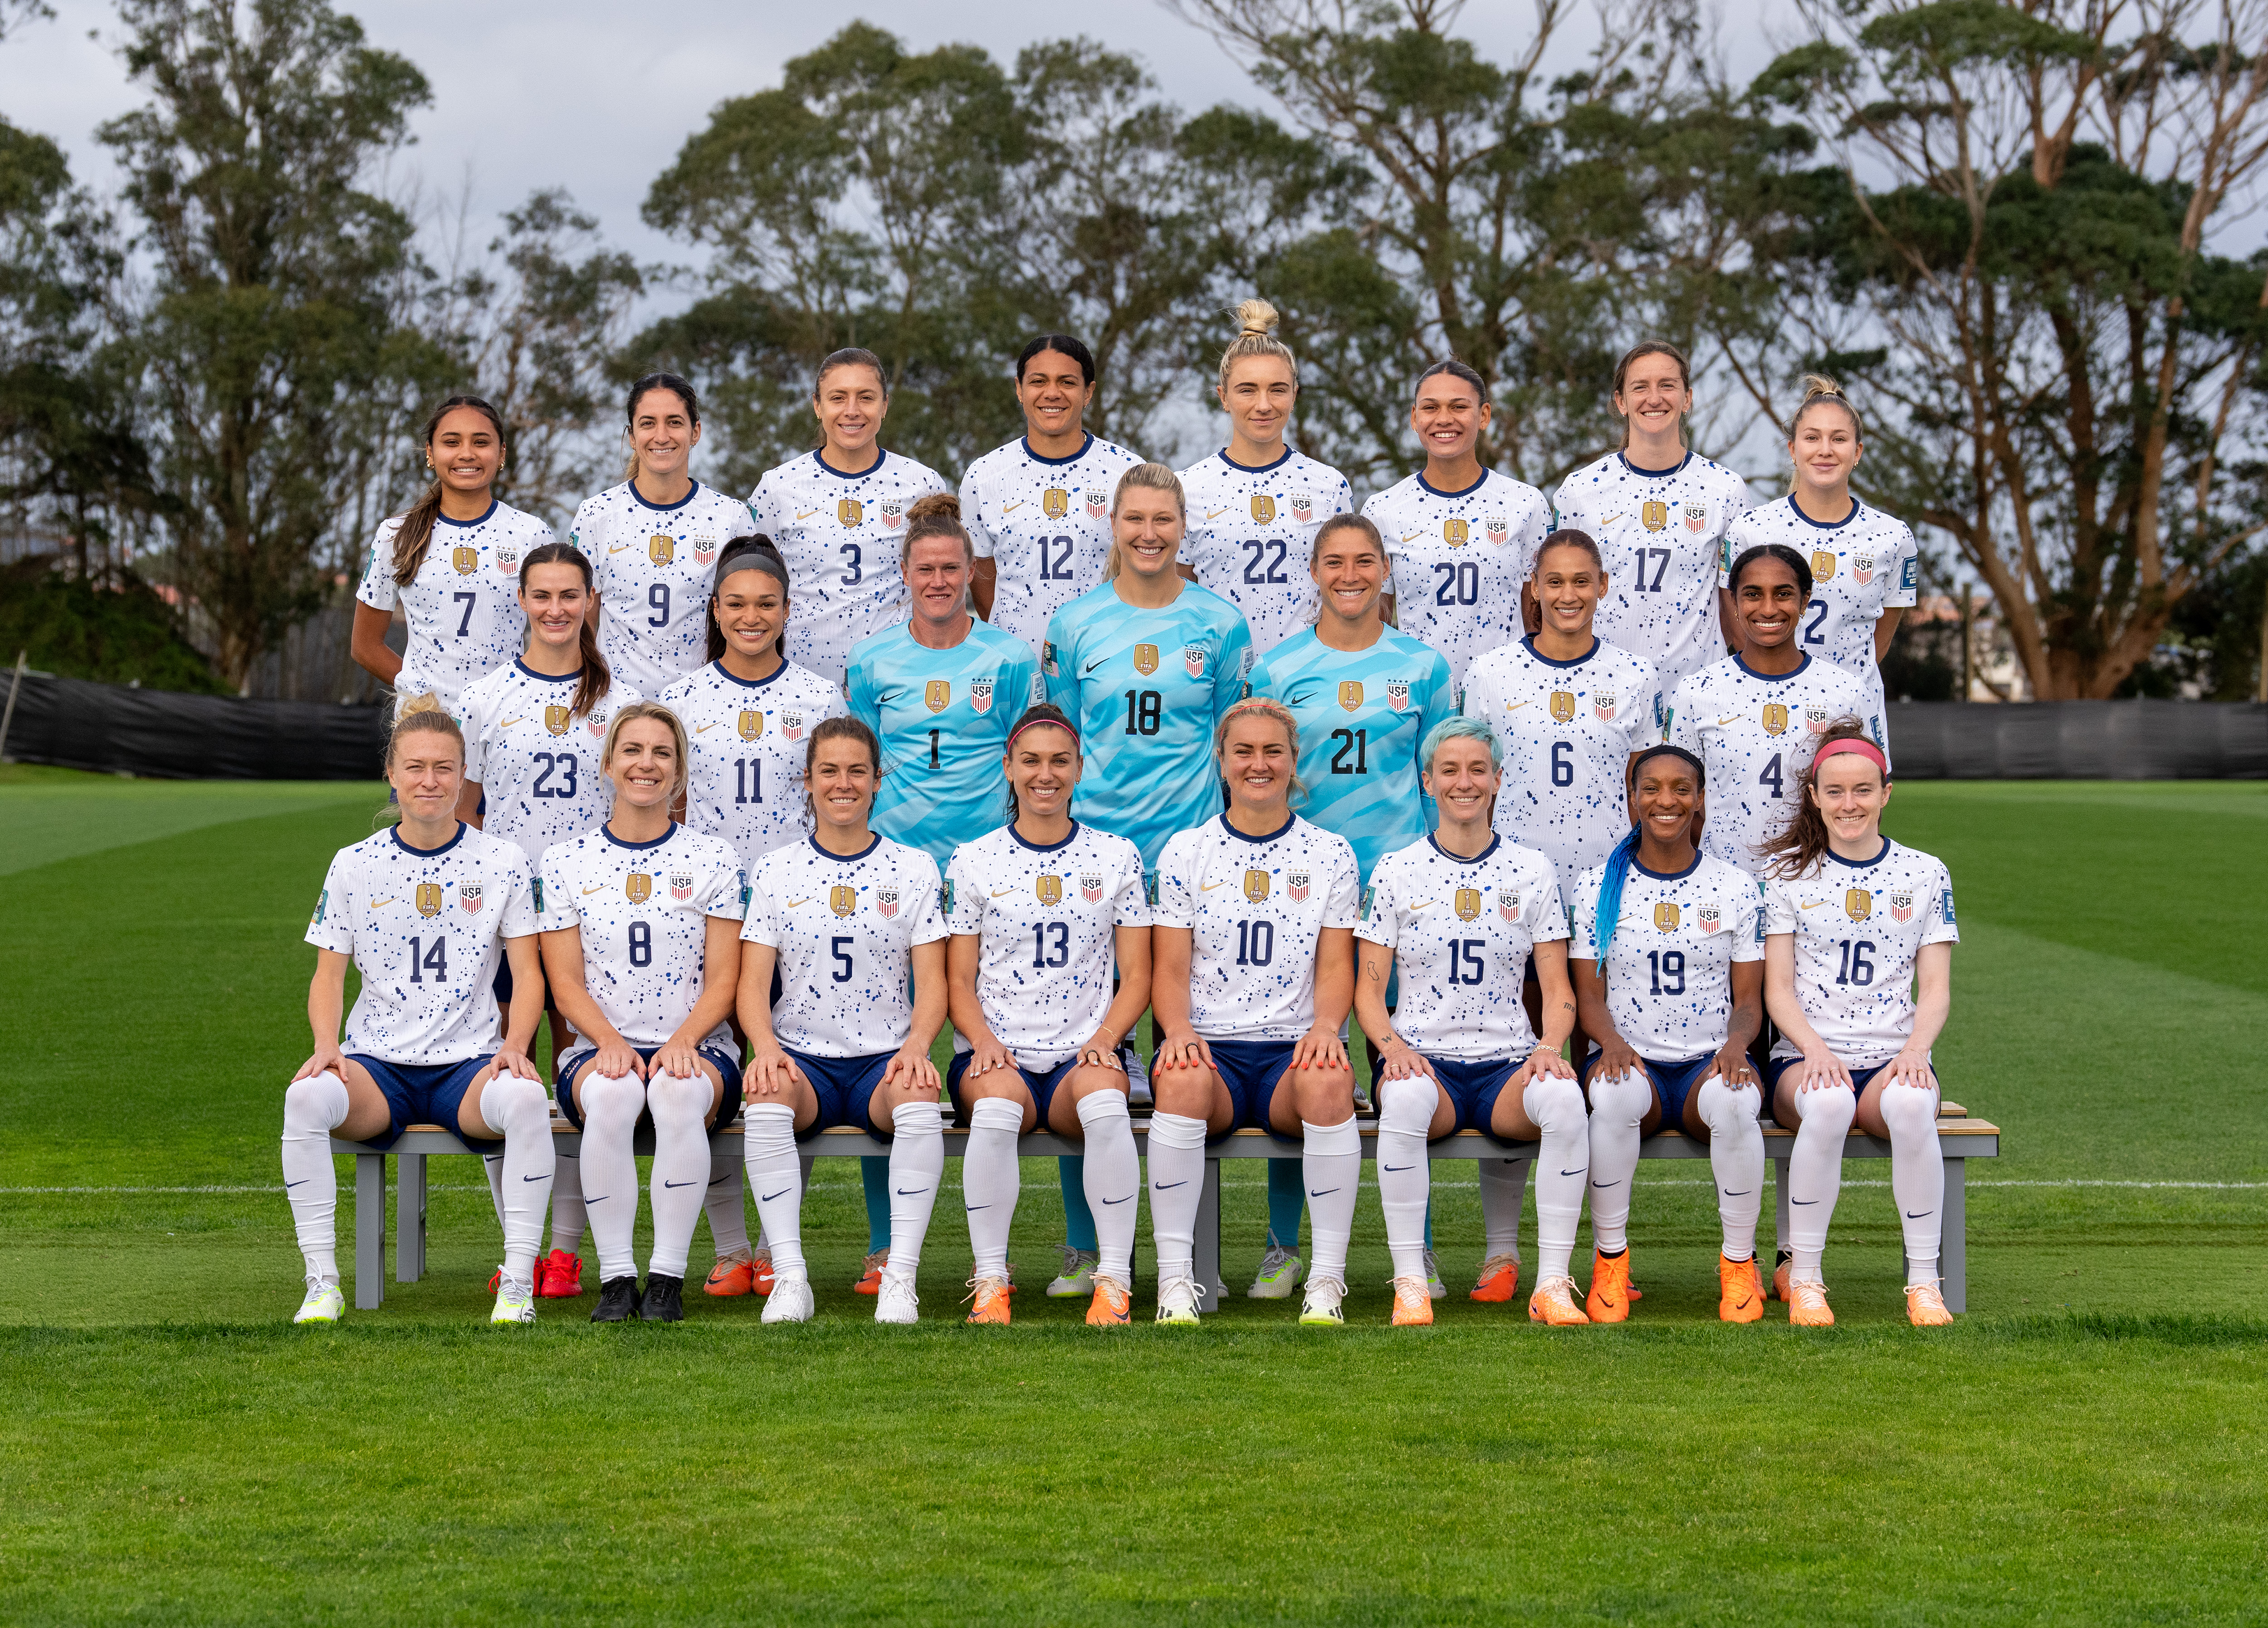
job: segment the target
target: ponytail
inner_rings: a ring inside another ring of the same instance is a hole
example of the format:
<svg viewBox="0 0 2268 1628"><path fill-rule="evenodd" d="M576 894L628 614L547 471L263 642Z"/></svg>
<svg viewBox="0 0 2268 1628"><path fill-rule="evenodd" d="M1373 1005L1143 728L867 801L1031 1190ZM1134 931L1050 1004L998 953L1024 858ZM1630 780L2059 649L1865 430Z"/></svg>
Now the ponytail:
<svg viewBox="0 0 2268 1628"><path fill-rule="evenodd" d="M1644 828L1635 821L1608 855L1595 905L1594 929L1599 976L1605 976L1608 954L1619 920L1623 895L1630 865L1633 862Z"/></svg>
<svg viewBox="0 0 2268 1628"><path fill-rule="evenodd" d="M393 576L397 586L406 586L414 580L427 555L443 499L444 487L437 470L433 482L400 519L394 540ZM428 465L431 468L431 446L441 421L449 412L461 408L478 411L489 418L496 431L500 447L505 444L505 427L497 409L480 397L462 394L448 396L430 415L419 439L427 451Z"/></svg>
<svg viewBox="0 0 2268 1628"><path fill-rule="evenodd" d="M570 708L570 718L585 718L604 700L611 686L611 670L601 651L598 633L586 611L578 626L580 675ZM519 578L519 591L525 593L530 571L540 564L561 564L573 566L581 572L586 594L595 596L594 571L587 557L573 544L554 541L530 549L522 559Z"/></svg>

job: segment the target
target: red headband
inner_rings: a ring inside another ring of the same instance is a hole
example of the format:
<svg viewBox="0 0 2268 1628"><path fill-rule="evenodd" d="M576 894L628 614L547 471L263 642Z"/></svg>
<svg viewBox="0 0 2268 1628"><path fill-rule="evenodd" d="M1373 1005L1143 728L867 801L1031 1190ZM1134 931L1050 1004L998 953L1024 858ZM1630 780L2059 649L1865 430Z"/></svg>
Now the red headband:
<svg viewBox="0 0 2268 1628"><path fill-rule="evenodd" d="M1012 729L1004 746L1004 755L1012 750L1015 740L1023 733L1030 728L1044 726L1062 729L1070 733L1073 740L1075 751L1079 747L1079 737L1078 730L1067 718L1041 718L1021 722Z"/></svg>
<svg viewBox="0 0 2268 1628"><path fill-rule="evenodd" d="M1873 742L1859 737L1841 737L1829 742L1821 748L1815 755L1814 765L1815 774L1826 757L1839 753L1848 752L1859 754L1875 763L1887 783L1889 777L1889 766L1884 754Z"/></svg>

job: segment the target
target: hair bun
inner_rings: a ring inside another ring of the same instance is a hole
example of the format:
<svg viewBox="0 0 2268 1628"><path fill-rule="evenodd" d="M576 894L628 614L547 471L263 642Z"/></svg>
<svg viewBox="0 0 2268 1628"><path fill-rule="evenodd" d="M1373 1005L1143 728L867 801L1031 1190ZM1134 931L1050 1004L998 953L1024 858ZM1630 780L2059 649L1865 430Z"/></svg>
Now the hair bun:
<svg viewBox="0 0 2268 1628"><path fill-rule="evenodd" d="M961 505L957 496L948 492L938 492L926 495L914 501L905 511L905 519L909 522L931 519L940 516L957 522L961 516Z"/></svg>
<svg viewBox="0 0 2268 1628"><path fill-rule="evenodd" d="M1240 325L1241 334L1264 336L1273 332L1278 322L1278 313L1271 304L1263 298L1252 298L1241 302L1233 313Z"/></svg>

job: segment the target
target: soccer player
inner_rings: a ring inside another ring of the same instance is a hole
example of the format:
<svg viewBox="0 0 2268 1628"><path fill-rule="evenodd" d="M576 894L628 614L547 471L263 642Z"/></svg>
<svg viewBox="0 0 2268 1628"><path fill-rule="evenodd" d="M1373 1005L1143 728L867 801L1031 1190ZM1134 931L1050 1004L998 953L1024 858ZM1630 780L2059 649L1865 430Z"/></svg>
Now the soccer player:
<svg viewBox="0 0 2268 1628"><path fill-rule="evenodd" d="M1142 859L1132 842L1071 819L1072 793L1082 770L1078 733L1059 708L1042 703L1025 711L1007 740L1004 768L1010 792L1011 822L958 848L946 873L950 1014L968 1049L953 1058L946 1084L971 1124L962 1178L974 1257L972 1323L1010 1322L1006 1249L1020 1186L1017 1138L1045 1122L1055 1132L1086 1143L1081 1174L1100 1238L1087 1322L1108 1327L1128 1322L1140 1175L1119 1048L1150 1003L1151 944Z"/></svg>
<svg viewBox="0 0 2268 1628"><path fill-rule="evenodd" d="M1096 391L1094 360L1086 343L1065 335L1042 335L1028 342L1017 359L1015 394L1026 423L1025 435L975 460L962 475L960 511L976 551L970 591L976 608L990 623L1024 640L1038 657L1055 613L1104 579L1112 539L1110 505L1119 475L1142 461L1136 453L1093 436L1080 422Z"/></svg>
<svg viewBox="0 0 2268 1628"><path fill-rule="evenodd" d="M669 809L684 790L688 749L681 721L660 703L639 702L616 711L600 767L615 789L614 809L605 824L551 846L543 856L539 910L546 968L556 998L578 1037L560 1073L559 1108L584 1134L585 1200L600 1258L600 1294L593 1322L681 1321L688 1251L708 1190L711 1158L707 1128L739 1110L741 1067L727 1022L736 996L744 873L729 843L674 821ZM638 1190L633 1136L648 1121L655 1136L649 1184L654 1236L642 1299L631 1249Z"/></svg>
<svg viewBox="0 0 2268 1628"><path fill-rule="evenodd" d="M1257 298L1245 300L1235 313L1241 331L1221 357L1216 394L1231 422L1230 444L1220 453L1180 472L1190 512L1182 570L1196 580L1227 598L1247 619L1256 655L1266 655L1278 643L1311 625L1316 615L1314 586L1298 566L1322 521L1352 509L1351 487L1340 472L1288 448L1285 438L1300 388L1296 357L1272 333L1278 317L1271 305Z"/></svg>
<svg viewBox="0 0 2268 1628"><path fill-rule="evenodd" d="M643 696L652 696L702 663L711 570L725 541L747 530L747 507L725 494L694 480L689 472L690 453L701 438L699 404L692 387L672 373L653 373L637 379L629 390L626 414L630 453L624 482L583 501L571 522L570 537L593 563L601 601L600 645L615 674Z"/></svg>
<svg viewBox="0 0 2268 1628"><path fill-rule="evenodd" d="M748 501L757 530L773 538L803 596L784 652L791 660L832 681L841 681L854 647L908 614L902 575L888 567L921 497L951 490L939 475L912 460L884 451L875 441L889 407L887 375L880 359L866 349L847 348L831 352L820 365L813 389L813 408L822 434L821 447L766 472Z"/></svg>
<svg viewBox="0 0 2268 1628"><path fill-rule="evenodd" d="M307 1003L314 1049L285 1090L281 1156L284 1190L305 1261L306 1292L294 1322L336 1322L344 1310L335 1257L336 1175L329 1142L334 1134L383 1150L415 1123L447 1124L475 1152L503 1148L504 1255L491 1322L534 1321L534 1266L555 1164L547 1097L528 1050L542 1011L536 940L537 920L527 861L515 843L468 828L457 818L465 749L460 727L444 711L428 709L401 714L390 733L384 765L401 815L399 823L335 854L305 938L319 950ZM499 956L510 959L517 974L510 1013L501 1022L493 987ZM345 975L350 961L360 973L361 988L341 1036Z"/></svg>
<svg viewBox="0 0 2268 1628"><path fill-rule="evenodd" d="M1430 729L1421 748L1426 792L1440 810L1440 824L1425 839L1389 854L1374 870L1362 924L1354 1009L1381 1055L1374 1094L1379 1104L1378 1177L1394 1271L1392 1322L1396 1327L1433 1322L1424 1234L1431 1187L1427 1142L1461 1130L1480 1128L1506 1141L1540 1142L1537 1202L1543 1265L1564 1277L1580 1217L1585 1163L1583 1102L1572 1070L1560 1054L1576 1015L1566 969L1567 918L1551 864L1542 853L1507 842L1491 828L1501 769L1501 747L1486 722L1451 717ZM1544 992L1544 1031L1538 1040L1518 997L1531 961ZM1400 1005L1388 1014L1388 980L1399 982Z"/></svg>
<svg viewBox="0 0 2268 1628"><path fill-rule="evenodd" d="M1419 377L1410 419L1425 454L1425 468L1365 501L1362 512L1381 531L1392 574L1386 618L1447 657L1454 685L1462 692L1473 659L1521 636L1523 597L1552 519L1549 503L1535 488L1482 466L1475 451L1493 412L1486 387L1476 371L1453 358L1437 363Z"/></svg>
<svg viewBox="0 0 2268 1628"><path fill-rule="evenodd" d="M882 837L868 824L882 770L880 744L865 723L846 716L816 725L807 749L805 784L815 816L809 840L772 851L751 874L738 1013L750 1040L745 1136L747 1175L772 1250L775 1279L762 1322L807 1322L815 1307L799 1241L801 1178L796 1139L836 1125L856 1125L889 1140L890 1239L875 1306L877 1322L917 1322L916 1269L943 1170L943 1121L929 1049L946 1014L945 925L937 865L926 852Z"/></svg>
<svg viewBox="0 0 2268 1628"><path fill-rule="evenodd" d="M1762 544L1742 552L1728 575L1741 623L1743 651L1681 681L1672 696L1668 738L1705 763L1708 781L1717 791L1702 839L1707 852L1754 876L1764 869L1764 846L1785 829L1802 798L1801 779L1823 734L1837 718L1859 713L1867 702L1861 681L1844 669L1802 652L1795 641L1798 626L1813 586L1808 563L1784 544Z"/></svg>
<svg viewBox="0 0 2268 1628"><path fill-rule="evenodd" d="M506 454L503 421L493 406L473 395L451 395L427 419L422 438L434 482L406 513L380 523L357 594L350 647L355 662L394 689L400 709L423 704L423 696L455 717L463 689L515 657L525 636L526 620L512 594L524 556L552 535L543 521L497 501L491 488ZM405 652L398 657L384 642L397 604L409 623Z"/></svg>
<svg viewBox="0 0 2268 1628"><path fill-rule="evenodd" d="M1772 843L1765 889L1766 1006L1780 1035L1765 1069L1778 1124L1798 1126L1788 1172L1793 1258L1781 1292L1793 1325L1831 1325L1821 1263L1838 1194L1845 1137L1852 1124L1891 1144L1891 1190L1903 1222L1908 1317L1918 1327L1950 1322L1938 1278L1945 1176L1935 1135L1940 1090L1930 1052L1948 1016L1951 946L1959 940L1948 873L1940 860L1881 836L1879 822L1891 788L1884 754L1849 719L1830 729L1803 779L1804 798L1791 825Z"/></svg>
<svg viewBox="0 0 2268 1628"><path fill-rule="evenodd" d="M1585 872L1575 890L1574 979L1585 1030L1595 1044L1583 1064L1590 1105L1589 1156L1594 1260L1586 1305L1578 1311L1570 1278L1540 1285L1530 1314L1544 1322L1623 1322L1629 1315L1628 1216L1641 1138L1669 1125L1708 1144L1720 1212L1719 1318L1734 1323L1759 1321L1764 1296L1753 1255L1765 1155L1757 1120L1762 1092L1747 1051L1762 1028L1762 903L1752 876L1696 849L1692 829L1705 814L1705 768L1681 747L1659 745L1644 749L1631 767L1632 824L1602 865Z"/></svg>
<svg viewBox="0 0 2268 1628"><path fill-rule="evenodd" d="M1233 707L1216 733L1216 760L1230 792L1226 812L1169 840L1160 858L1152 938L1152 1007L1161 1041L1152 1071L1156 1105L1150 1126L1150 1195L1159 1282L1157 1321L1195 1324L1202 1297L1194 1278L1194 1226L1204 1182L1206 1140L1247 1125L1262 1125L1287 1143L1298 1137L1315 1254L1300 1322L1313 1326L1341 1326L1344 1268L1362 1156L1353 1108L1353 1076L1339 1032L1351 1000L1359 874L1348 841L1293 814L1290 807L1300 752L1296 722L1282 703L1256 697Z"/></svg>
<svg viewBox="0 0 2268 1628"><path fill-rule="evenodd" d="M1686 448L1682 424L1694 400L1683 354L1663 342L1648 340L1627 351L1616 369L1611 401L1628 427L1624 448L1567 476L1554 501L1559 527L1583 531L1599 541L1613 585L1597 610L1599 637L1653 663L1666 690L1740 643L1728 600L1718 586L1722 537L1749 505L1746 483L1737 474Z"/></svg>
<svg viewBox="0 0 2268 1628"><path fill-rule="evenodd" d="M1878 740L1887 747L1887 711L1880 666L1905 609L1918 600L1918 556L1914 536L1904 523L1855 499L1850 490L1850 479L1862 455L1862 431L1857 412L1835 381L1815 375L1805 377L1804 394L1787 437L1794 479L1789 496L1747 513L1727 533L1724 549L1727 589L1733 557L1760 543L1778 542L1807 556L1814 581L1797 642L1802 650L1850 671L1866 685L1867 704L1859 715L1876 721Z"/></svg>

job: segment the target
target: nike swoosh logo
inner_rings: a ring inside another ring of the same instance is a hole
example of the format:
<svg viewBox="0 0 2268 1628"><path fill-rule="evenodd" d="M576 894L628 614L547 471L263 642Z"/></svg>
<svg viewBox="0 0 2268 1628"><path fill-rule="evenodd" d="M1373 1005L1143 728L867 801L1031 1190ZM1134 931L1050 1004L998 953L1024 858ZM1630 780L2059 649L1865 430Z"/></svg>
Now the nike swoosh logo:
<svg viewBox="0 0 2268 1628"><path fill-rule="evenodd" d="M671 1190L695 1185L696 1182L676 1182L665 1180L665 1190Z"/></svg>
<svg viewBox="0 0 2268 1628"><path fill-rule="evenodd" d="M1227 512L1227 508L1224 508L1209 512L1204 518L1209 521L1221 514Z"/></svg>
<svg viewBox="0 0 2268 1628"><path fill-rule="evenodd" d="M1153 1184L1152 1191L1170 1190L1182 1185L1188 1184L1186 1180L1172 1183L1160 1184Z"/></svg>
<svg viewBox="0 0 2268 1628"><path fill-rule="evenodd" d="M1716 726L1720 727L1735 721L1739 715L1734 715L1730 717L1721 717L1716 720Z"/></svg>
<svg viewBox="0 0 2268 1628"><path fill-rule="evenodd" d="M760 1196L759 1203L767 1203L774 1201L784 1196L793 1190L789 1189L772 1194Z"/></svg>
<svg viewBox="0 0 2268 1628"><path fill-rule="evenodd" d="M1015 502L1004 504L1001 511L1004 515L1020 507L1024 506L1024 500L1019 500Z"/></svg>
<svg viewBox="0 0 2268 1628"><path fill-rule="evenodd" d="M925 1189L920 1190L913 1190L897 1189L895 1190L898 1196L918 1196L930 1190Z"/></svg>
<svg viewBox="0 0 2268 1628"><path fill-rule="evenodd" d="M1745 1196L1754 1190L1719 1190L1723 1197L1734 1197Z"/></svg>
<svg viewBox="0 0 2268 1628"><path fill-rule="evenodd" d="M1430 900L1409 907L1413 914L1419 912L1438 902Z"/></svg>
<svg viewBox="0 0 2268 1628"><path fill-rule="evenodd" d="M983 1209L992 1207L990 1204L982 1205L965 1206L968 1213L974 1213Z"/></svg>
<svg viewBox="0 0 2268 1628"><path fill-rule="evenodd" d="M1134 1195L1129 1195L1124 1197L1115 1199L1105 1198L1102 1202L1106 1206L1109 1206L1130 1202Z"/></svg>
<svg viewBox="0 0 2268 1628"><path fill-rule="evenodd" d="M1587 1171L1587 1166L1572 1170L1563 1169L1560 1174L1563 1177L1583 1175Z"/></svg>
<svg viewBox="0 0 2268 1628"><path fill-rule="evenodd" d="M733 1179L733 1173L729 1170L726 1174L712 1178L708 1184L711 1188L715 1188Z"/></svg>
<svg viewBox="0 0 2268 1628"><path fill-rule="evenodd" d="M1798 1206L1805 1206L1815 1204L1822 1201L1813 1200L1809 1201L1791 1199L1792 1204Z"/></svg>
<svg viewBox="0 0 2268 1628"><path fill-rule="evenodd" d="M606 890L605 885L598 887L585 887L581 891L585 897L596 893Z"/></svg>
<svg viewBox="0 0 2268 1628"><path fill-rule="evenodd" d="M717 726L712 722L697 726L695 731L696 733L704 733Z"/></svg>
<svg viewBox="0 0 2268 1628"><path fill-rule="evenodd" d="M375 910L395 902L393 898L389 898L373 901L369 908Z"/></svg>
<svg viewBox="0 0 2268 1628"><path fill-rule="evenodd" d="M1514 703L1506 703L1505 710L1508 711L1519 710L1529 704L1528 701L1522 701Z"/></svg>
<svg viewBox="0 0 2268 1628"><path fill-rule="evenodd" d="M302 1178L299 1182L284 1183L287 1190L298 1185L304 1184L313 1178Z"/></svg>
<svg viewBox="0 0 2268 1628"><path fill-rule="evenodd" d="M1319 1190L1310 1190L1309 1197L1319 1197L1330 1195L1336 1192L1338 1189Z"/></svg>
<svg viewBox="0 0 2268 1628"><path fill-rule="evenodd" d="M623 551L629 548L630 544L625 543L615 545L610 545L608 552L612 553Z"/></svg>
<svg viewBox="0 0 2268 1628"><path fill-rule="evenodd" d="M998 889L991 890L990 897L998 898L1014 891L1014 888L1005 889Z"/></svg>
<svg viewBox="0 0 2268 1628"><path fill-rule="evenodd" d="M795 519L799 520L820 512L816 509L799 512L795 515Z"/></svg>
<svg viewBox="0 0 2268 1628"><path fill-rule="evenodd" d="M1091 674L1105 660L1109 659L1106 657L1089 662L1084 670L1085 674Z"/></svg>
<svg viewBox="0 0 2268 1628"><path fill-rule="evenodd" d="M1201 884L1200 891L1211 891L1226 885L1226 880L1208 884Z"/></svg>
<svg viewBox="0 0 2268 1628"><path fill-rule="evenodd" d="M1603 526L1611 524L1615 521L1624 518L1626 512L1617 512L1605 516L1600 523Z"/></svg>
<svg viewBox="0 0 2268 1628"><path fill-rule="evenodd" d="M522 720L519 717L516 717L504 720L499 726L507 728Z"/></svg>
<svg viewBox="0 0 2268 1628"><path fill-rule="evenodd" d="M1406 1171L1417 1168L1413 1166L1395 1167L1382 1167L1387 1170L1392 1172Z"/></svg>
<svg viewBox="0 0 2268 1628"><path fill-rule="evenodd" d="M1420 531L1400 534L1400 541L1406 543L1422 534L1422 527Z"/></svg>
<svg viewBox="0 0 2268 1628"><path fill-rule="evenodd" d="M1799 902L1799 910L1808 910L1817 908L1826 902L1824 900L1806 902Z"/></svg>
<svg viewBox="0 0 2268 1628"><path fill-rule="evenodd" d="M1924 1219L1933 1212L1905 1212L1907 1219Z"/></svg>
<svg viewBox="0 0 2268 1628"><path fill-rule="evenodd" d="M586 1195L585 1200L586 1206L608 1200L612 1196L605 1196L591 1197Z"/></svg>
<svg viewBox="0 0 2268 1628"><path fill-rule="evenodd" d="M523 1179L524 1182L538 1182L547 1179L539 1175L524 1175Z"/></svg>
<svg viewBox="0 0 2268 1628"><path fill-rule="evenodd" d="M1603 1182L1591 1182L1592 1187L1595 1190L1604 1190L1621 1183L1618 1178L1616 1181Z"/></svg>
<svg viewBox="0 0 2268 1628"><path fill-rule="evenodd" d="M797 908L805 903L811 902L809 898L792 900L787 902L785 908L791 909Z"/></svg>

